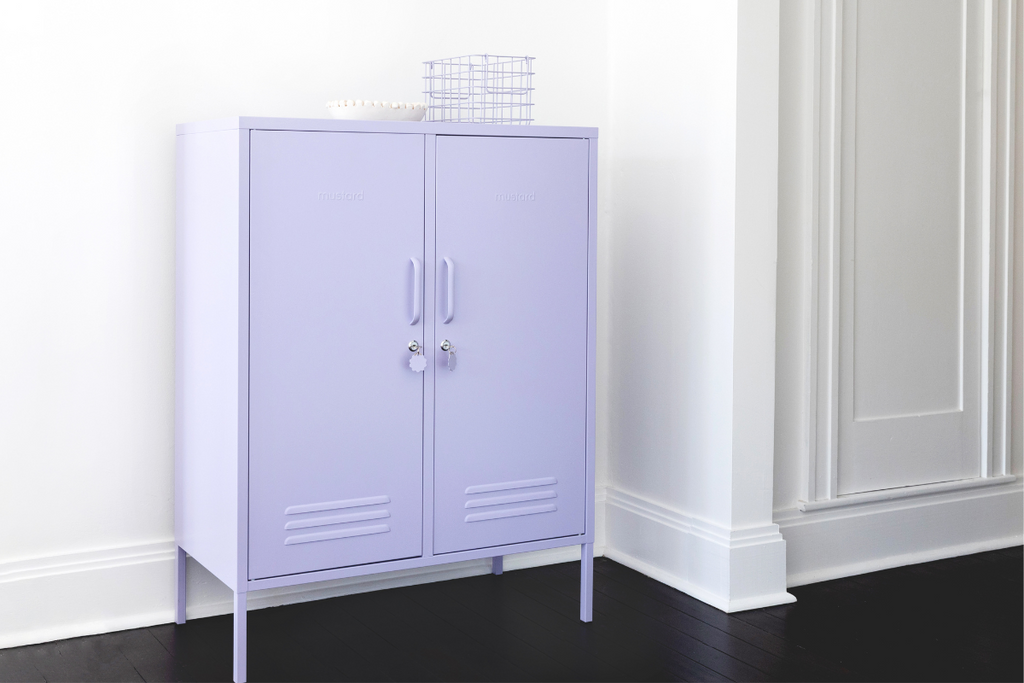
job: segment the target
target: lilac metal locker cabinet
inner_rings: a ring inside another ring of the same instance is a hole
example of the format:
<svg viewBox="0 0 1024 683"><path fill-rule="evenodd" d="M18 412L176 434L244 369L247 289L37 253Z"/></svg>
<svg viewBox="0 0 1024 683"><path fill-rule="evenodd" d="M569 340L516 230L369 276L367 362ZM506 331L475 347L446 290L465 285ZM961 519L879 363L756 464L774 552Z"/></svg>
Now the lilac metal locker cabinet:
<svg viewBox="0 0 1024 683"><path fill-rule="evenodd" d="M178 547L176 621L184 624L186 552L231 588L235 596L234 680L246 679L246 596L256 590L481 558L500 574L502 555L570 545L582 546L581 620L591 620L594 512L596 128L237 118L178 126L177 133L175 530Z"/></svg>

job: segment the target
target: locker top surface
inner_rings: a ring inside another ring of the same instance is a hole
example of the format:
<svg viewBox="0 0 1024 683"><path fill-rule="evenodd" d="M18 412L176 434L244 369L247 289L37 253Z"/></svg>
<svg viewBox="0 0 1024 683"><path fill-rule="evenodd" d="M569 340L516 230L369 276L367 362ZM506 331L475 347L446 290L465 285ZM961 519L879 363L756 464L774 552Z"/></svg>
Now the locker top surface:
<svg viewBox="0 0 1024 683"><path fill-rule="evenodd" d="M599 136L597 127L585 127L457 123L347 120L261 117L247 117L243 116L180 124L176 126L176 135L231 130L265 130L339 132L366 132L453 135L483 135L487 136L581 138L595 139Z"/></svg>

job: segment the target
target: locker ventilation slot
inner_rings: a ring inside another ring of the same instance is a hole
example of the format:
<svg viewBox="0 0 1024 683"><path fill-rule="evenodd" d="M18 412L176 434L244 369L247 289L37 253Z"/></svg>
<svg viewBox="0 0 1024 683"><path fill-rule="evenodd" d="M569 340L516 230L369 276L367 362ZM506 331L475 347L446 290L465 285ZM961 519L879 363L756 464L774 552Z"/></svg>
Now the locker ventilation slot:
<svg viewBox="0 0 1024 683"><path fill-rule="evenodd" d="M530 515L557 511L557 507L552 503L543 505L497 510L479 513L470 514L465 517L465 522L475 522Z"/></svg>
<svg viewBox="0 0 1024 683"><path fill-rule="evenodd" d="M390 512L386 509L376 509L342 514L294 519L285 523L284 527L285 531L336 525L347 525L342 528L288 536L284 539L284 545L291 545L364 536L389 532L391 526L383 523L364 526L352 526L351 523L390 518ZM286 508L285 515L294 515L381 505L389 503L391 498L385 495L291 506Z"/></svg>
<svg viewBox="0 0 1024 683"><path fill-rule="evenodd" d="M286 538L285 545L293 545L297 544L362 536L389 532L390 528L386 523L362 527L350 527L337 530L290 536Z"/></svg>
<svg viewBox="0 0 1024 683"><path fill-rule="evenodd" d="M343 500L309 504L291 506L285 509L285 515L291 515L332 510L375 505L389 503L390 499L388 495Z"/></svg>
<svg viewBox="0 0 1024 683"><path fill-rule="evenodd" d="M288 530L322 526L360 521L389 518L390 514L388 510L380 510L378 511L372 511L331 516L310 518L292 521L286 523L284 528Z"/></svg>
<svg viewBox="0 0 1024 683"><path fill-rule="evenodd" d="M512 481L470 486L464 491L468 495L508 491L514 491L504 495L484 497L472 496L463 506L468 510L558 498L554 490L536 490L537 487L555 486L558 480L552 476L533 479ZM506 507L467 514L464 521L468 523L532 515L558 511L554 503L517 507ZM535 489L526 491L513 492L518 489Z"/></svg>
<svg viewBox="0 0 1024 683"><path fill-rule="evenodd" d="M486 493L507 490L553 485L557 483L557 479L553 477L545 477L536 479L512 481L481 485L476 485L468 487L465 491L466 494Z"/></svg>
<svg viewBox="0 0 1024 683"><path fill-rule="evenodd" d="M547 491L529 492L516 494L482 498L474 498L465 503L465 508L470 508L485 507L497 505L555 498L558 496L554 491Z"/></svg>

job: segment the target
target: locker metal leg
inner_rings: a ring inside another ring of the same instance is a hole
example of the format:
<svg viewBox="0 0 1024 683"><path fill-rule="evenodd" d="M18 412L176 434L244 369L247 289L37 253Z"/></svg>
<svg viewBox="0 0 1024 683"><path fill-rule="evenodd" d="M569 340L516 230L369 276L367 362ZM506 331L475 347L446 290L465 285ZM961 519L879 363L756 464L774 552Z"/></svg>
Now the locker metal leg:
<svg viewBox="0 0 1024 683"><path fill-rule="evenodd" d="M234 643L233 666L233 680L237 683L242 683L246 682L247 636L247 617L246 592L234 592Z"/></svg>
<svg viewBox="0 0 1024 683"><path fill-rule="evenodd" d="M186 552L179 546L176 547L175 568L175 622L178 624L184 624L186 620Z"/></svg>
<svg viewBox="0 0 1024 683"><path fill-rule="evenodd" d="M492 558L492 567L491 572L495 575L501 575L503 572L503 556L496 556Z"/></svg>
<svg viewBox="0 0 1024 683"><path fill-rule="evenodd" d="M580 619L584 622L592 622L593 584L593 543L581 544L581 578Z"/></svg>

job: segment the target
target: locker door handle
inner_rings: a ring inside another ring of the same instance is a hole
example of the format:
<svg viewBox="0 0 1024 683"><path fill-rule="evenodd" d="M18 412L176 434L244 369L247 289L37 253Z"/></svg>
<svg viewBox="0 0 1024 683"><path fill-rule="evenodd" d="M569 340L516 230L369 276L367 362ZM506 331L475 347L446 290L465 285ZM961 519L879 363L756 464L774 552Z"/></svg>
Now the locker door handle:
<svg viewBox="0 0 1024 683"><path fill-rule="evenodd" d="M412 319L409 325L417 325L420 321L422 310L422 265L419 259L415 258L411 258L413 269L413 308Z"/></svg>
<svg viewBox="0 0 1024 683"><path fill-rule="evenodd" d="M452 321L454 314L454 291L455 269L453 261L449 257L444 257L444 261L446 265L447 278L446 305L446 316L442 323L447 324Z"/></svg>

